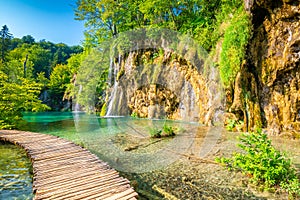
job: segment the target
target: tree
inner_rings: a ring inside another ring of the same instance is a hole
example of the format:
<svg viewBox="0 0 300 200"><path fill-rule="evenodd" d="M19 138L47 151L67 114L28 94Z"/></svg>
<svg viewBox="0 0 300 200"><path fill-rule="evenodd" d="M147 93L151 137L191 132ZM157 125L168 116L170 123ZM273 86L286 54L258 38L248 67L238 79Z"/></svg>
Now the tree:
<svg viewBox="0 0 300 200"><path fill-rule="evenodd" d="M5 62L5 58L7 53L9 49L10 42L12 38L12 34L9 31L8 27L5 25L4 25L1 30L0 32L1 46L1 59L3 63Z"/></svg>
<svg viewBox="0 0 300 200"><path fill-rule="evenodd" d="M18 127L22 121L22 111L42 111L48 109L47 105L42 104L38 98L39 92L40 94L41 85L36 83L33 81L28 79L20 78L15 82L8 82L8 76L0 70L0 129L5 129L18 128Z"/></svg>
<svg viewBox="0 0 300 200"><path fill-rule="evenodd" d="M204 44L206 49L212 48L211 41L211 34L214 30L214 25L216 21L216 16L220 9L222 3L218 0L172 0L168 1L162 0L146 0L142 1L134 0L101 0L77 0L77 9L75 12L78 20L84 20L87 28L85 32L85 47L92 47L109 38L115 37L119 33L130 30L139 28L150 27L168 28L183 33L187 33L199 39L200 43L203 40L202 44Z"/></svg>
<svg viewBox="0 0 300 200"><path fill-rule="evenodd" d="M35 39L30 35L27 35L22 37L22 42L24 43L31 44L35 43Z"/></svg>
<svg viewBox="0 0 300 200"><path fill-rule="evenodd" d="M52 56L50 51L41 47L40 45L36 44L31 44L23 43L22 45L9 52L9 59L12 61L18 61L20 66L23 67L24 65L25 60L26 62L26 77L31 76L36 77L38 73L43 72L45 72L45 76L49 78L51 69L51 64ZM29 75L27 71L31 70Z"/></svg>
<svg viewBox="0 0 300 200"><path fill-rule="evenodd" d="M67 86L70 82L72 74L71 76L71 73L70 68L66 65L58 64L53 70L50 77L50 81L48 85L51 91L51 93L55 93L55 94L60 96L60 98L58 99L62 100L64 92L65 92Z"/></svg>

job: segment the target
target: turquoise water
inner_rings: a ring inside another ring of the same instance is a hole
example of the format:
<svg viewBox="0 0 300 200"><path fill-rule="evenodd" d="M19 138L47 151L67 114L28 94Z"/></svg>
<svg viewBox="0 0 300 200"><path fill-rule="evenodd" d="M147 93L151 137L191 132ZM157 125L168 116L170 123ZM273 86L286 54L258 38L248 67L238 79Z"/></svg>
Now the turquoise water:
<svg viewBox="0 0 300 200"><path fill-rule="evenodd" d="M24 119L28 122L21 130L25 130L58 136L66 139L85 147L101 159L120 172L138 173L151 172L166 167L179 159L182 154L189 154L206 153L210 148L203 148L198 153L195 148L196 145L199 151L199 141L195 142L195 138L203 138L204 143L212 146L216 141L216 133L197 123L192 123L177 121L161 120L138 119L130 117L117 117L103 118L96 115L89 115L82 112L45 112L43 113L24 113ZM1 182L0 199L32 199L32 194L31 175L29 174L30 168L30 163L25 154L18 148L13 145L2 144L0 149L1 153L1 172ZM150 138L150 132L154 129L162 130L164 125L172 126L176 131L176 136L167 138ZM14 175L14 171L22 172Z"/></svg>
<svg viewBox="0 0 300 200"><path fill-rule="evenodd" d="M33 199L32 189L32 185L31 164L29 159L27 158L26 153L23 149L15 145L4 143L0 143L0 199L6 200L15 199L23 200L28 199Z"/></svg>
<svg viewBox="0 0 300 200"><path fill-rule="evenodd" d="M25 130L49 134L61 137L85 147L95 154L101 159L107 162L117 170L125 172L142 172L154 170L167 166L179 158L179 154L188 152L193 143L193 139L195 135L203 126L196 123L188 123L177 121L160 120L138 119L130 117L116 117L104 118L94 115L90 115L79 112L46 112L44 113L25 113L24 118L29 123L22 128ZM162 129L165 124L169 125L176 129L176 136L165 139L156 139L150 138L150 133L152 129Z"/></svg>

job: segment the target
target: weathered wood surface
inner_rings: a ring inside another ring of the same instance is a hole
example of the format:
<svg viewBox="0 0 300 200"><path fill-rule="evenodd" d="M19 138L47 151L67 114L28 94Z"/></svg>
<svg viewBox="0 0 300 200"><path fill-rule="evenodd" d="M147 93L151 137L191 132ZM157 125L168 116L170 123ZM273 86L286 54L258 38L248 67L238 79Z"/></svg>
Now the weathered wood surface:
<svg viewBox="0 0 300 200"><path fill-rule="evenodd" d="M53 199L57 200L64 199L72 200L79 199L104 199L111 200L116 199L121 200L136 199L137 194L130 186L128 180L119 176L118 172L113 169L104 162L98 159L98 157L94 155L87 150L75 144L64 139L49 135L37 133L11 130L0 130L0 140L10 142L21 146L26 150L32 162L34 175L33 182L33 190L36 200L43 199Z"/></svg>

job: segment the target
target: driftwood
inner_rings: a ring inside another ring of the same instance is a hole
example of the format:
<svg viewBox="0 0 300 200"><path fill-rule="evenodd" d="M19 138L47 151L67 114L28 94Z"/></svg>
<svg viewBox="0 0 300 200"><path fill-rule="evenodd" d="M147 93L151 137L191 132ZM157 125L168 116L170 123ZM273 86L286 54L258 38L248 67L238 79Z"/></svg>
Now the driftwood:
<svg viewBox="0 0 300 200"><path fill-rule="evenodd" d="M124 148L124 151L130 151L135 150L139 148L145 148L151 145L161 141L163 139L159 139L151 142L147 142L140 144L136 144L138 145L131 146Z"/></svg>

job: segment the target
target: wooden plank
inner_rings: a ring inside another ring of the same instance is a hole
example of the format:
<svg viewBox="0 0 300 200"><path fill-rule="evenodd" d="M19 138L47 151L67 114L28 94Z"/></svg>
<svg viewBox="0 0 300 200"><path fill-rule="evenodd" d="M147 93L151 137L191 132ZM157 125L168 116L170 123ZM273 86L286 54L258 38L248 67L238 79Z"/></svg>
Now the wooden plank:
<svg viewBox="0 0 300 200"><path fill-rule="evenodd" d="M33 169L34 175L33 187L35 192L35 199L53 199L57 200L62 199L101 199L105 198L110 200L115 199L125 200L130 199L136 199L137 194L130 186L128 180L119 176L118 172L113 169L106 163L100 160L93 154L92 154L87 150L73 143L55 136L30 132L1 130L0 133L0 140L18 144L26 150L33 163Z"/></svg>
<svg viewBox="0 0 300 200"><path fill-rule="evenodd" d="M118 175L117 173L106 178L100 178L96 176L92 177L88 179L84 179L84 181L80 180L74 181L61 182L56 185L45 185L40 192L40 194L49 195L49 193L52 193L51 197L54 194L72 194L79 191L85 191L88 189L92 188L96 188L102 185L102 186L106 187L107 183L113 182L117 182L121 181L125 183Z"/></svg>
<svg viewBox="0 0 300 200"><path fill-rule="evenodd" d="M63 195L59 198L55 195L54 194L53 199L60 200L66 199L70 200L74 199L84 199L88 197L96 191L98 192L96 193L104 192L108 193L112 192L113 188L117 188L120 187L125 184L127 184L122 181L117 181L117 180L113 182L108 182L108 184L103 186L95 186L88 189L84 188L84 190L78 190L77 192L73 191L72 193Z"/></svg>
<svg viewBox="0 0 300 200"><path fill-rule="evenodd" d="M81 180L75 179L64 179L64 178L55 182L51 184L44 184L41 186L45 185L47 188L47 190L52 190L52 188L60 187L60 186L64 188L65 187L66 187L77 184L79 185L83 183L83 181L82 180L86 181L84 182L90 181L94 181L99 180L103 182L104 181L107 179L110 179L112 177L116 178L119 177L118 173L115 173L105 174L105 176L99 176L99 174L95 173L94 172L93 176L88 176L88 175L83 178L85 179L80 179Z"/></svg>
<svg viewBox="0 0 300 200"><path fill-rule="evenodd" d="M54 176L50 177L44 179L46 180L36 181L35 180L35 184L45 184L49 185L57 181L61 180L65 179L64 178L69 180L80 179L84 177L85 176L94 176L94 174L101 173L105 170L100 171L96 168L89 168L87 169L81 170L80 173L77 173L77 171L75 171L72 173L70 173L67 175L64 174L53 177Z"/></svg>

